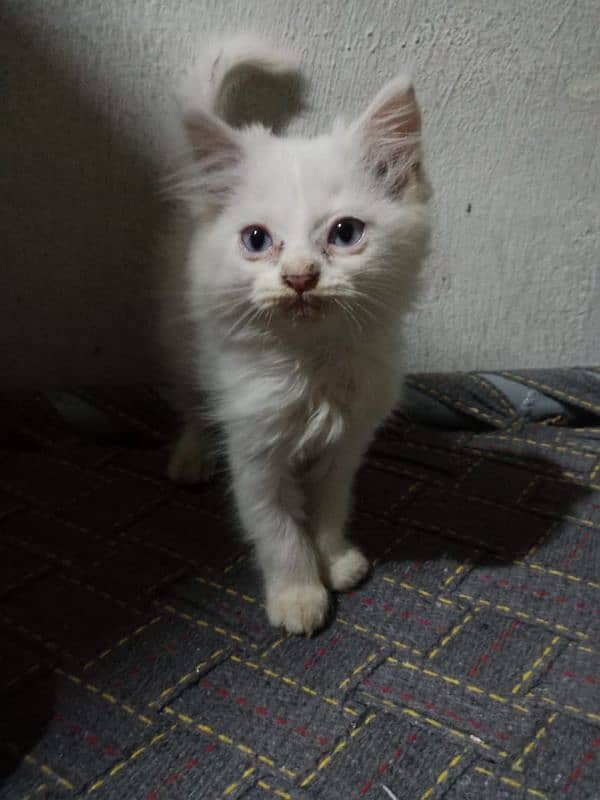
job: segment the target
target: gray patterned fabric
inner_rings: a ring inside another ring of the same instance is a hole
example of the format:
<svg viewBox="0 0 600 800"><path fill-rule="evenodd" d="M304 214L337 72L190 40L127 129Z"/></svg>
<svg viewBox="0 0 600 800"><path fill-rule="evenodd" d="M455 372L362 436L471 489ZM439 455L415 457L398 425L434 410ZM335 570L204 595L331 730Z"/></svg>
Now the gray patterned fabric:
<svg viewBox="0 0 600 800"><path fill-rule="evenodd" d="M353 592L335 597L328 627L310 639L286 636L266 625L259 580L237 534L224 477L197 489L179 489L163 478L167 444L178 423L163 393L151 388L5 394L0 404L0 798L141 798L206 798L360 800L502 800L600 797L600 682L598 648L600 621L600 375L592 369L518 373L412 376L406 406L379 435L358 478L353 531L374 562L371 577Z"/></svg>

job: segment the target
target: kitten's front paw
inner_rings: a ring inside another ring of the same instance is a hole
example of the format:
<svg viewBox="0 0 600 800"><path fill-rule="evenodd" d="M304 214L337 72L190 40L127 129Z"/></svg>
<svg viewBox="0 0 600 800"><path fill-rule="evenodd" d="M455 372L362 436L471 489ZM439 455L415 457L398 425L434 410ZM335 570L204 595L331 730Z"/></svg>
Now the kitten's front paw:
<svg viewBox="0 0 600 800"><path fill-rule="evenodd" d="M327 612L329 603L328 592L322 584L299 584L268 590L267 595L267 612L271 625L278 627L284 627L289 633L310 635L323 626Z"/></svg>
<svg viewBox="0 0 600 800"><path fill-rule="evenodd" d="M358 548L351 546L341 554L331 559L329 565L329 583L332 589L339 591L345 591L351 589L363 580L369 572L370 564L368 560Z"/></svg>

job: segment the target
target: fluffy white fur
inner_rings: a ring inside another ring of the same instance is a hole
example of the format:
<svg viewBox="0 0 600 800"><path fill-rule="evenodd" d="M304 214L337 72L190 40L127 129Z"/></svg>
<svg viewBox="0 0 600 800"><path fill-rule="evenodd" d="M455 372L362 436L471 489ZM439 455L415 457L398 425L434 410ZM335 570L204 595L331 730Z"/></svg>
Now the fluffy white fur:
<svg viewBox="0 0 600 800"><path fill-rule="evenodd" d="M209 53L186 84L181 101L181 119L189 147L187 162L173 180L172 191L182 201L177 237L172 243L173 283L168 296L178 295L181 303L167 302L172 348L179 360L182 384L192 387L187 400L187 426L173 453L168 473L174 480L193 481L207 477L213 462L213 424L222 431L238 512L245 534L254 545L265 583L269 621L293 633L310 633L324 624L328 608L328 589L347 590L366 576L369 562L344 534L354 476L374 432L399 399L402 377L401 322L413 297L419 268L427 247L429 228L426 204L429 193L422 168L420 115L409 79L402 76L390 82L355 122L336 125L331 133L313 138L281 138L259 124L238 128L228 125L236 85L246 74L293 75L296 63L250 37L227 42ZM366 223L363 240L353 248L333 247L326 239L332 222L342 217L354 217ZM269 230L274 243L270 253L250 257L240 244L240 230L258 223ZM318 274L318 285L300 299L282 279L284 275Z"/></svg>

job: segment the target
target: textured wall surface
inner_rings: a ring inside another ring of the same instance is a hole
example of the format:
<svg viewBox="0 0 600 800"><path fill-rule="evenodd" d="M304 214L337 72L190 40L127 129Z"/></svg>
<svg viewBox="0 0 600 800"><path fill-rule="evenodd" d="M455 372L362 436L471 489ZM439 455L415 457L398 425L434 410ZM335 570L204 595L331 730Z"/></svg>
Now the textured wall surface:
<svg viewBox="0 0 600 800"><path fill-rule="evenodd" d="M410 321L409 367L424 370L562 365L597 361L600 336L600 77L598 0L474 1L395 0L374 2L261 0L4 0L0 18L2 73L1 178L2 291L0 295L0 380L4 383L128 382L156 377L153 310L155 305L151 260L161 213L155 190L164 152L161 125L171 84L213 30L253 27L273 34L301 54L312 81L311 108L295 128L314 133L339 113L358 112L381 83L406 66L413 71L425 116L430 174L435 188L436 236L421 300Z"/></svg>

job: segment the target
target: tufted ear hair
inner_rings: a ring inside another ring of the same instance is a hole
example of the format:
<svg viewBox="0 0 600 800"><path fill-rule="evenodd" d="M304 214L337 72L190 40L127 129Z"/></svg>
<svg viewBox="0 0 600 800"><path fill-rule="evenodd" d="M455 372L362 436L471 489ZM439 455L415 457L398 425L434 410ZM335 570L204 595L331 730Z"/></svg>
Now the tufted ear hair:
<svg viewBox="0 0 600 800"><path fill-rule="evenodd" d="M421 114L410 78L406 76L399 76L384 87L377 95L366 111L355 123L354 132L358 137L366 162L376 177L384 186L387 193L396 198L408 184L421 180L420 160L421 156Z"/></svg>

